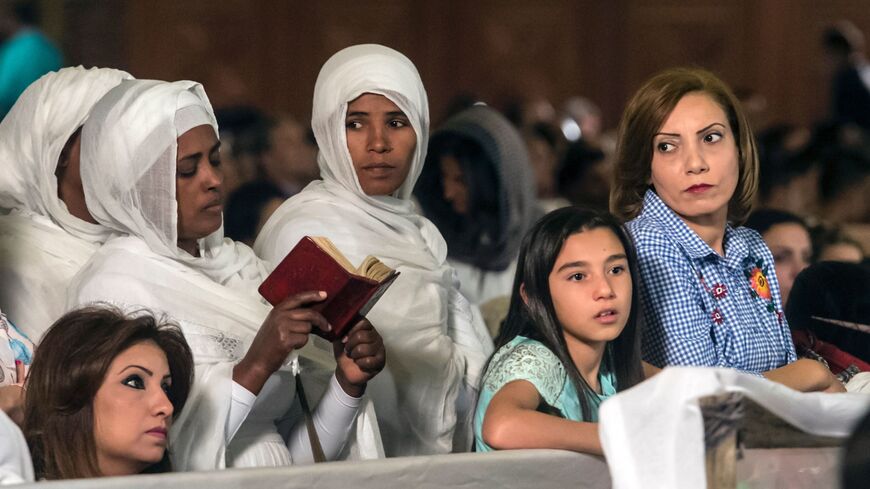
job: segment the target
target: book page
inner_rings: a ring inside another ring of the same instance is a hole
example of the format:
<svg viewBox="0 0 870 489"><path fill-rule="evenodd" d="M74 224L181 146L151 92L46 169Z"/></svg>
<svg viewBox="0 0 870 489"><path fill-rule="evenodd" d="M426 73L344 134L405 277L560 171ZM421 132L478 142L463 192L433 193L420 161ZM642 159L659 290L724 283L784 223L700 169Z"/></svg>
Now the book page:
<svg viewBox="0 0 870 489"><path fill-rule="evenodd" d="M350 273L357 273L357 269L351 263L335 246L327 237L311 237L312 240L324 251L329 255L341 266Z"/></svg>
<svg viewBox="0 0 870 489"><path fill-rule="evenodd" d="M374 256L369 255L364 260L358 269L358 274L379 282L381 282L390 276L394 271L393 269L383 263Z"/></svg>

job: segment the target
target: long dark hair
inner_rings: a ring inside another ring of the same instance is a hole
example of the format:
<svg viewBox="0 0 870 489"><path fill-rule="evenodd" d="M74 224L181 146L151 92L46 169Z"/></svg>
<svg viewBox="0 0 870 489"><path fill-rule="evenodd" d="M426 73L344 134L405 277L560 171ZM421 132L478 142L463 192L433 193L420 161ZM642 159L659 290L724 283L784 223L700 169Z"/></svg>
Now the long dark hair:
<svg viewBox="0 0 870 489"><path fill-rule="evenodd" d="M524 238L519 256L508 315L495 341L496 350L520 335L539 341L552 351L563 365L578 394L583 418L591 419L591 410L588 399L595 398L593 390L579 372L569 354L562 327L557 318L549 288L549 276L566 240L574 234L594 229L605 228L611 230L623 245L627 256L632 283L632 298L630 312L624 329L617 338L608 343L608 351L602 362L602 370L615 374L617 390L622 391L643 380L640 349L641 337L636 253L630 238L612 215L606 213L575 207L566 207L549 213L536 223ZM519 290L524 287L526 302Z"/></svg>
<svg viewBox="0 0 870 489"><path fill-rule="evenodd" d="M180 415L193 381L193 360L191 351L179 327L143 312L128 316L112 306L89 307L70 312L57 320L45 334L34 354L34 360L28 377L23 430L32 456L36 479L64 479L102 476L97 463L93 401L114 358L128 348L145 341L153 341L166 355L172 379L168 394L176 418ZM169 455L166 450L162 460L142 471L149 473L171 471Z"/></svg>

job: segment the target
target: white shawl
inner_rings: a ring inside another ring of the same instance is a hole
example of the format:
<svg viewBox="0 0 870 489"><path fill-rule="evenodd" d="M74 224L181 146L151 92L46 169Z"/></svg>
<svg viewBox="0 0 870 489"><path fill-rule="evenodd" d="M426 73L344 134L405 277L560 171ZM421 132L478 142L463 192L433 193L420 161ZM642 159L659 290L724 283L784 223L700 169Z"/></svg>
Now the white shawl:
<svg viewBox="0 0 870 489"><path fill-rule="evenodd" d="M318 160L323 180L316 181L281 206L266 224L255 244L255 251L274 267L304 235L327 236L355 264L371 253L402 274L367 316L383 337L387 351L387 368L370 383L369 392L375 401L387 456L464 452L470 447L470 411L473 407L480 371L493 346L482 322L474 316L466 300L459 294L453 270L445 262L447 245L434 225L416 212L410 195L424 163L428 137L429 119L426 93L414 64L402 54L380 45L358 45L340 51L328 60L318 76L314 93L312 125L320 150ZM371 197L362 191L346 144L345 120L348 103L364 93L381 94L395 103L408 117L418 139L408 178L393 196Z"/></svg>
<svg viewBox="0 0 870 489"><path fill-rule="evenodd" d="M64 302L69 281L101 243L108 237L109 231L102 226L85 222L70 214L64 202L59 199L55 172L61 152L71 135L83 124L96 101L122 80L132 78L126 72L111 69L71 67L44 75L25 90L0 125L0 208L10 213L0 218L0 303L10 318L34 341L38 341L42 334L64 311Z"/></svg>

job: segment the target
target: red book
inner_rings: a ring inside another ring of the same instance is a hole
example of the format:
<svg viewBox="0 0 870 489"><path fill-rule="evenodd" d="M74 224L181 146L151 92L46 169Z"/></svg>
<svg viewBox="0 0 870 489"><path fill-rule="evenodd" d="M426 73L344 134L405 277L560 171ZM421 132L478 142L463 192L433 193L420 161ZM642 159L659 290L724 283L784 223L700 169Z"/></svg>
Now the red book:
<svg viewBox="0 0 870 489"><path fill-rule="evenodd" d="M399 274L372 256L368 256L359 267L354 267L335 247L327 238L306 236L300 240L258 289L260 294L274 306L293 294L309 291L325 291L328 298L309 307L320 312L332 327L331 331L323 332L315 328L312 332L330 341L342 338L347 331L370 310Z"/></svg>

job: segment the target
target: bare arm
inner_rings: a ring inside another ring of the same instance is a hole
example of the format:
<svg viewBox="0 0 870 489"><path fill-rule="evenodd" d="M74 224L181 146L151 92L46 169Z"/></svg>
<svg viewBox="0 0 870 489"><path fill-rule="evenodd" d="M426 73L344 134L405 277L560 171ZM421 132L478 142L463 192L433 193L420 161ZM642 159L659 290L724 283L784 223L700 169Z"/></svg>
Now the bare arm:
<svg viewBox="0 0 870 489"><path fill-rule="evenodd" d="M817 361L804 358L779 368L762 373L765 378L802 392L845 392L845 388L839 381L824 365Z"/></svg>
<svg viewBox="0 0 870 489"><path fill-rule="evenodd" d="M604 455L599 438L597 423L572 421L535 411L541 401L541 396L530 382L523 380L516 380L507 384L498 391L491 401L485 413L482 429L483 440L490 446L497 449L543 448L562 449L598 455Z"/></svg>
<svg viewBox="0 0 870 489"><path fill-rule="evenodd" d="M662 369L644 361L642 361L642 366L644 374L644 379L648 379L655 375L659 373Z"/></svg>

